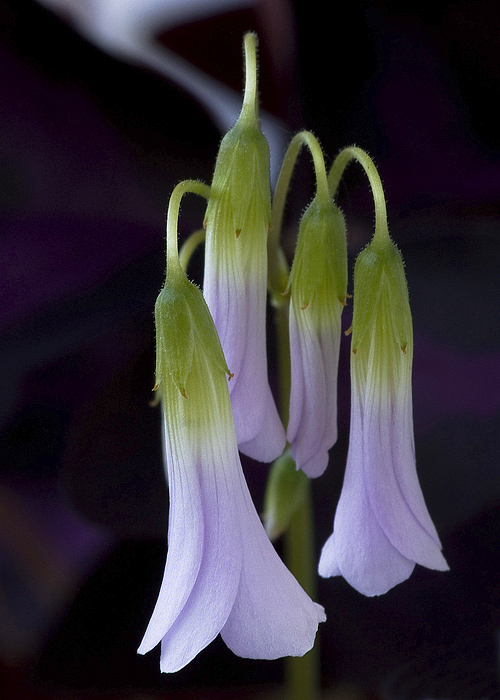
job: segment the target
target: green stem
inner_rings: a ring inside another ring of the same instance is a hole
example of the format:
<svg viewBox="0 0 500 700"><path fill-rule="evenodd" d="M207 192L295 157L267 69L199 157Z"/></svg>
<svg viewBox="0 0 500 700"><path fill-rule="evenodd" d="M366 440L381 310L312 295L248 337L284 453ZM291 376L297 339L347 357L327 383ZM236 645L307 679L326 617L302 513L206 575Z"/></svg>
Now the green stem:
<svg viewBox="0 0 500 700"><path fill-rule="evenodd" d="M316 566L312 511L311 482L307 480L306 491L301 505L292 518L285 540L285 559L290 570L307 593L314 599L316 598ZM286 658L285 675L285 680L288 691L288 700L314 700L319 697L320 685L320 660L318 639L314 647L302 657L290 657Z"/></svg>
<svg viewBox="0 0 500 700"><path fill-rule="evenodd" d="M357 147L353 146L342 150L335 160L328 175L328 182L331 196L335 198L339 183L345 169L352 159L359 162L363 168L369 180L374 201L375 215L375 230L373 238L374 245L386 245L390 240L388 230L386 204L383 188L379 174L372 160L365 151Z"/></svg>
<svg viewBox="0 0 500 700"><path fill-rule="evenodd" d="M316 182L316 196L321 199L330 199L330 195L323 154L319 143L314 135L306 130L296 134L291 140L283 161L273 199L270 230L268 240L269 288L272 294L277 295L281 294L286 288L289 270L285 260L286 270L283 265L284 256L279 243L281 234L285 205L292 175L301 148L306 145L311 153L315 170Z"/></svg>
<svg viewBox="0 0 500 700"><path fill-rule="evenodd" d="M181 247L179 254L179 263L183 271L186 272L191 258L197 248L205 239L205 229L199 229L191 234L185 241Z"/></svg>
<svg viewBox="0 0 500 700"><path fill-rule="evenodd" d="M241 117L249 119L254 122L258 117L257 82L257 38L256 34L252 32L247 32L244 37L245 75L245 83L243 103L241 113Z"/></svg>
<svg viewBox="0 0 500 700"><path fill-rule="evenodd" d="M270 240L273 247L278 247L281 233L282 223L286 199L296 161L302 146L307 145L312 155L315 169L318 196L329 197L329 190L323 155L319 143L312 133L305 131L298 133L292 138L284 158L278 179L273 199L271 218Z"/></svg>
<svg viewBox="0 0 500 700"><path fill-rule="evenodd" d="M184 194L189 193L197 194L208 200L210 193L210 187L200 182L192 180L187 180L178 183L172 192L169 203L167 215L166 234L166 255L167 277L173 275L184 274L180 265L178 251L178 220L181 200Z"/></svg>

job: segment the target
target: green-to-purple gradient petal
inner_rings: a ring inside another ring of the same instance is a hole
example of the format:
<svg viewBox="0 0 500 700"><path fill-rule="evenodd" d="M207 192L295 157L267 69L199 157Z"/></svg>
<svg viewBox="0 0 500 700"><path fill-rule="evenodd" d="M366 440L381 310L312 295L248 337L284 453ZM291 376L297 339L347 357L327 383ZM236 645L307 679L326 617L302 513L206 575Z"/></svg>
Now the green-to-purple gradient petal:
<svg viewBox="0 0 500 700"><path fill-rule="evenodd" d="M448 566L441 552L440 542L424 501L416 471L412 421L411 388L409 376L400 385L397 392L381 391L373 384L360 385L355 372L351 402L351 432L344 484L335 515L333 533L323 547L318 569L322 577L341 575L356 589L367 596L380 595L409 577L416 563L435 570L446 571Z"/></svg>
<svg viewBox="0 0 500 700"><path fill-rule="evenodd" d="M207 406L213 429L207 434L188 428L171 409L165 412L165 454L170 494L170 507L167 560L160 593L150 622L138 651L144 654L161 642L160 668L164 672L175 672L187 664L222 631L225 641L237 654L251 658L276 658L288 655L302 655L313 645L319 622L325 619L323 609L311 600L283 564L266 535L251 499L243 474L227 399L227 406ZM207 395L207 402L214 398Z"/></svg>
<svg viewBox="0 0 500 700"><path fill-rule="evenodd" d="M174 672L186 665L217 636L229 615L237 590L241 566L240 540L235 537L233 502L225 475L225 465L239 456L225 435L214 426L214 439L193 440L193 435L185 435L185 428L171 410L165 417L165 457L170 496L167 562L159 597L139 651L144 654L162 641L160 667L163 672Z"/></svg>
<svg viewBox="0 0 500 700"><path fill-rule="evenodd" d="M328 463L328 451L337 440L337 383L338 365L341 331L341 304L333 299L333 307L322 311L319 321L312 316L310 307L301 309L295 299L291 300L289 325L290 330L291 384L289 419L286 436L292 447L292 455L298 468L302 469L309 477L319 477L325 470Z"/></svg>
<svg viewBox="0 0 500 700"><path fill-rule="evenodd" d="M228 367L234 375L229 382L229 390L238 445L241 452L258 461L270 462L282 454L286 443L285 431L281 422L269 384L267 372L266 328L267 274L266 257L259 261L244 262L240 255L228 256L223 264L219 260L211 240L207 238L203 292L217 329Z"/></svg>

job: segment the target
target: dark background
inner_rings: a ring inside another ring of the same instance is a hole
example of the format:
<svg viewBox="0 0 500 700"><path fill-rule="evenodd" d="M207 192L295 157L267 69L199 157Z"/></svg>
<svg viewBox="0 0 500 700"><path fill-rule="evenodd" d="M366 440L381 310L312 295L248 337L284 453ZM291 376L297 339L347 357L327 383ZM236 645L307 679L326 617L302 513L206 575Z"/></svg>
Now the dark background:
<svg viewBox="0 0 500 700"><path fill-rule="evenodd" d="M139 658L135 653L154 604L164 563L168 495L163 481L158 410L149 406L154 370L153 306L164 272L164 219L170 191L179 180L192 177L209 183L220 135L201 106L180 88L145 68L124 64L88 43L51 12L28 0L0 1L0 363L0 695L1 699L172 696L248 697L270 692L282 679L282 663L238 660L217 639L186 669L172 676L159 675L157 652ZM500 407L499 258L500 252L499 11L496 2L436 2L429 6L404 2L352 2L319 8L307 1L267 0L254 6L158 33L160 41L215 77L240 90L242 33L253 28L260 34L262 106L282 119L284 131L310 128L322 142L329 163L342 146L357 143L376 159L385 186L392 234L405 257L415 328L414 400L418 474L452 571L448 575L417 569L411 579L381 598L365 599L339 578L319 582L319 598L329 617L321 629L323 683L337 697L437 698L498 698L498 634L500 615ZM340 366L340 435L327 474L314 484L318 552L329 533L342 480L348 438L349 384L346 340ZM373 214L365 176L351 165L338 195L348 223L351 259L370 238ZM292 253L297 218L313 192L305 155L294 178L285 247ZM192 197L183 206L179 235L184 237L201 224L204 207ZM243 466L260 509L266 468L246 461ZM194 259L193 274L199 276L201 259Z"/></svg>

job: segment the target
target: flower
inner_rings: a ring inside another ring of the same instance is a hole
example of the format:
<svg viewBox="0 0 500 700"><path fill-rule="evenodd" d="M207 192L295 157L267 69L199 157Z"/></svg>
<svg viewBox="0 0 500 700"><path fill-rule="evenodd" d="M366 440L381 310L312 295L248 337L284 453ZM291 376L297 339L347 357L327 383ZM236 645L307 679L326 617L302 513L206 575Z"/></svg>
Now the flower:
<svg viewBox="0 0 500 700"><path fill-rule="evenodd" d="M285 434L268 381L266 346L267 260L267 240L271 210L269 172L269 150L267 142L258 126L256 99L255 37L249 33L245 37L247 61L247 81L242 111L236 124L223 138L217 159L205 218L206 234L205 265L203 292L218 332L227 361L234 375L229 385L234 421L239 448L243 453L260 461L270 462L282 453L286 443Z"/></svg>
<svg viewBox="0 0 500 700"><path fill-rule="evenodd" d="M286 437L292 446L292 455L297 465L310 477L319 477L328 465L328 451L337 440L337 378L341 331L341 316L346 297L347 277L347 260L345 226L343 215L328 196L322 197L317 195L302 217L296 251L290 277L291 299L289 321L290 334L291 382L289 417Z"/></svg>
<svg viewBox="0 0 500 700"><path fill-rule="evenodd" d="M164 672L174 672L185 666L220 633L230 650L243 657L270 659L288 655L302 655L312 647L319 622L325 620L324 609L311 600L282 562L265 533L250 496L240 464L226 378L228 371L214 325L200 290L188 281L179 268L178 274L169 278L157 301L155 311L157 330L157 387L162 399L165 459L170 498L167 561L157 603L138 652L145 653L161 642L160 668Z"/></svg>
<svg viewBox="0 0 500 700"><path fill-rule="evenodd" d="M435 570L446 571L448 566L442 554L440 541L426 507L417 476L413 433L411 379L413 349L412 322L402 258L387 234L377 238L357 257L354 279L354 303L351 360L351 429L346 471L342 491L335 515L333 533L324 545L319 562L319 574L324 577L341 575L360 592L369 596L380 595L409 577L416 563Z"/></svg>

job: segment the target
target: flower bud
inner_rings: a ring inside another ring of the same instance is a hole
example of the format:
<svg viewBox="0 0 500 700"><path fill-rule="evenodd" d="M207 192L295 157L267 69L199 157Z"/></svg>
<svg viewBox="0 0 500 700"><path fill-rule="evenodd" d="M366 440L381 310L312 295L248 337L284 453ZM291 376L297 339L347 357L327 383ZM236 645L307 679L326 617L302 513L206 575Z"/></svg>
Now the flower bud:
<svg viewBox="0 0 500 700"><path fill-rule="evenodd" d="M446 571L448 566L441 552L441 543L427 509L417 476L413 430L411 376L413 347L411 314L402 258L386 231L359 254L355 267L353 323L351 361L351 424L348 455L344 483L335 516L333 532L323 547L318 568L322 577L341 575L357 590L369 596L382 594L411 575L416 563L431 569Z"/></svg>
<svg viewBox="0 0 500 700"><path fill-rule="evenodd" d="M291 290L290 322L291 384L289 418L287 437L292 446L292 455L298 467L311 477L321 476L328 464L328 450L337 440L337 377L341 330L341 316L346 297L347 277L347 259L345 225L342 213L329 198L316 196L302 217L296 251L291 272L289 285Z"/></svg>
<svg viewBox="0 0 500 700"><path fill-rule="evenodd" d="M270 462L282 453L286 442L285 435L268 382L266 344L267 264L267 241L271 211L268 145L259 127L257 115L255 37L249 33L245 38L247 69L245 94L241 114L236 124L223 139L217 160L206 215L206 242L203 292L218 332L227 362L234 375L229 388L239 450L258 461Z"/></svg>
<svg viewBox="0 0 500 700"><path fill-rule="evenodd" d="M273 463L266 488L263 518L266 531L270 539L274 540L281 536L288 528L292 518L302 502L307 492L307 478L303 472L297 469L289 450L287 450Z"/></svg>

